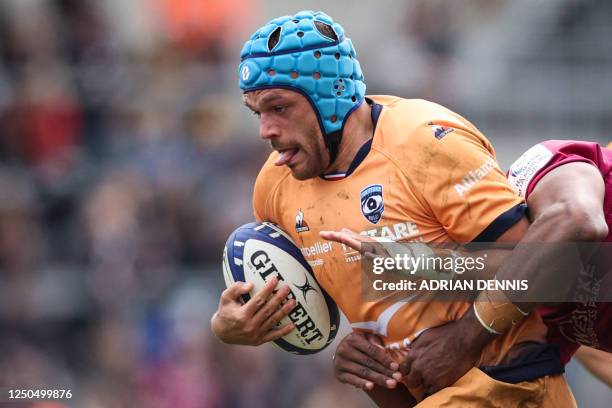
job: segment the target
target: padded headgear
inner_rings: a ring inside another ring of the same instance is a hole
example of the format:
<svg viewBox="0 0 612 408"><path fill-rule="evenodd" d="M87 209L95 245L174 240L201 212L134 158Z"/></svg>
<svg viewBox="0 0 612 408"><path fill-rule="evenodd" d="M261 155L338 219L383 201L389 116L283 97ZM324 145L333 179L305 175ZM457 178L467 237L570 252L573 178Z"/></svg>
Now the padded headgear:
<svg viewBox="0 0 612 408"><path fill-rule="evenodd" d="M283 16L272 20L256 31L244 45L241 52L241 62L239 66L239 86L245 92L269 88L285 88L299 92L307 98L315 112L330 155L330 165L336 159L344 125L349 115L363 102L366 88L360 65L356 58L356 53L351 40L345 37L343 28L324 12L302 11L292 16ZM336 38L331 38L323 33L325 25L332 30Z"/></svg>

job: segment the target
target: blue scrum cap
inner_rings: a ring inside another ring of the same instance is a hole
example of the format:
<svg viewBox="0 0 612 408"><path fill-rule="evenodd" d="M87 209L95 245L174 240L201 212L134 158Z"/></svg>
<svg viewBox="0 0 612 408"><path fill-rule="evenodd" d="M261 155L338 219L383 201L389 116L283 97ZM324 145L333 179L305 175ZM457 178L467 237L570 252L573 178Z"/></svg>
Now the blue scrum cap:
<svg viewBox="0 0 612 408"><path fill-rule="evenodd" d="M348 117L363 101L366 87L360 65L356 58L356 53L351 40L344 35L344 29L324 12L302 11L292 16L286 16L275 18L256 31L244 45L241 52L241 62L239 66L239 86L245 92L269 88L285 88L299 92L306 97L314 109L330 155L330 164L335 161L342 135L342 130Z"/></svg>

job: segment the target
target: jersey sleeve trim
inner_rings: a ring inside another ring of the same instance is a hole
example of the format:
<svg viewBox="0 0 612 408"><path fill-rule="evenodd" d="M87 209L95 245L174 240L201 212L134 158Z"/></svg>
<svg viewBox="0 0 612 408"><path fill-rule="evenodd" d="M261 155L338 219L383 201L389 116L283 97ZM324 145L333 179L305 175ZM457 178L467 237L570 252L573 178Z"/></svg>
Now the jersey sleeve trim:
<svg viewBox="0 0 612 408"><path fill-rule="evenodd" d="M523 203L514 206L500 215L476 237L474 238L472 242L494 242L521 219L526 215L527 205Z"/></svg>

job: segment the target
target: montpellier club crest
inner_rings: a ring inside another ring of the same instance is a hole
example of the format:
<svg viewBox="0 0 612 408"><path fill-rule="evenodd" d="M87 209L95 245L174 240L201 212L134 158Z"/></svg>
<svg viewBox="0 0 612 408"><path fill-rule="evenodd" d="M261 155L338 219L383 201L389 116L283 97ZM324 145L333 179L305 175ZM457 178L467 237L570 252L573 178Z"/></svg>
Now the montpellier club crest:
<svg viewBox="0 0 612 408"><path fill-rule="evenodd" d="M361 192L361 211L365 218L370 222L374 224L378 223L383 214L384 208L382 185L378 184L373 184L364 188Z"/></svg>

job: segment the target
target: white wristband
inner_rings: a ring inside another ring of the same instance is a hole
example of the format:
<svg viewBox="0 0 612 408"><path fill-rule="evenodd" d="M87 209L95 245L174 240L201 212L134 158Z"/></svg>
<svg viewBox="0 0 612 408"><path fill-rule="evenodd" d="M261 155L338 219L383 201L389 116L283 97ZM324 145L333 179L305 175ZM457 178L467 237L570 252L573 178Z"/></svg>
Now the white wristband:
<svg viewBox="0 0 612 408"><path fill-rule="evenodd" d="M498 335L502 333L495 330L490 327L484 322L480 316L476 307L476 303L473 303L473 307L474 313L477 319L482 326L489 332L493 334Z"/></svg>

